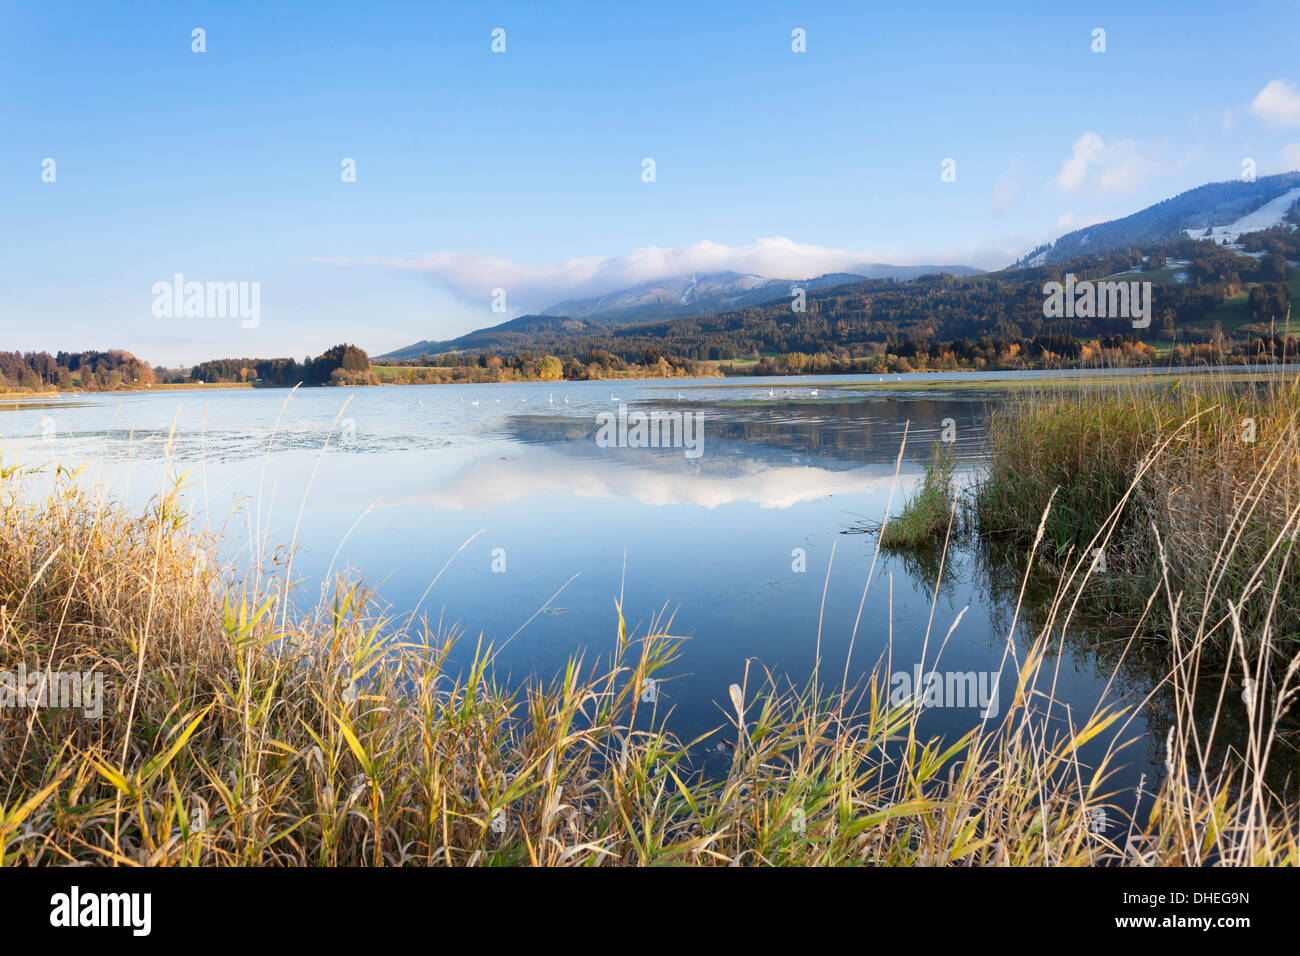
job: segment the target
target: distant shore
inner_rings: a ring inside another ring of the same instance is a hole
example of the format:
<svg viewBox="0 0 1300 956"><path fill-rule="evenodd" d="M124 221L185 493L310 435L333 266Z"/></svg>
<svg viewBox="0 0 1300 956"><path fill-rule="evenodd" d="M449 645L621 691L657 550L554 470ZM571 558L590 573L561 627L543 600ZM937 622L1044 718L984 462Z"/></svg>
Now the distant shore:
<svg viewBox="0 0 1300 956"><path fill-rule="evenodd" d="M38 391L29 391L14 389L0 392L0 402L15 401L64 396L115 394L137 394L164 391L251 389L253 385L246 383L171 383L167 384L157 384L147 387L135 386L104 390L91 390L79 388L63 389L46 389Z"/></svg>
<svg viewBox="0 0 1300 956"><path fill-rule="evenodd" d="M541 384L560 385L600 381L638 381L672 383L681 388L753 388L753 378L784 379L846 379L834 384L834 388L858 390L906 390L950 388L954 381L966 380L961 387L1001 389L1009 387L1030 387L1043 381L1042 372L1072 372L1078 374L1058 377L1055 383L1079 387L1104 383L1126 373L1146 373L1148 377L1162 380L1217 371L1222 376L1239 381L1284 373L1293 363L1262 363L1249 365L1209 366L1198 364L1112 366L1096 368L1031 366L1015 369L925 369L888 373L842 372L766 376L733 374L713 376L656 376L615 373L606 378L551 379L529 378L457 381L395 381L380 374L373 383L345 383L306 387L374 387L416 385L464 385ZM65 396L243 389L285 389L299 386L245 382L175 382L101 390L47 388L39 391L15 389L0 391L0 403ZM401 366L372 366L373 371L386 372ZM697 379L710 379L705 385Z"/></svg>

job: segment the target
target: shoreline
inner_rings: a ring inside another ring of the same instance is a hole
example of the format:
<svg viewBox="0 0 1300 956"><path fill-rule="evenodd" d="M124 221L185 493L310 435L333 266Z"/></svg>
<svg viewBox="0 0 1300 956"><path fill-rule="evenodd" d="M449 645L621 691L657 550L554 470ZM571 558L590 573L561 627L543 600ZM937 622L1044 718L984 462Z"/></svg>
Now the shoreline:
<svg viewBox="0 0 1300 956"><path fill-rule="evenodd" d="M197 383L191 384L176 383L143 388L123 388L99 391L80 389L74 389L33 392L0 392L0 403L53 398L65 396L138 394L147 394L164 391L242 390L255 388L249 383Z"/></svg>
<svg viewBox="0 0 1300 956"><path fill-rule="evenodd" d="M588 382L658 382L662 388L754 388L753 382L733 379L793 380L857 379L827 385L836 389L869 390L909 390L949 388L955 383L974 388L1030 387L1033 383L1049 381L1077 386L1098 385L1147 373L1147 378L1175 379L1184 375L1218 374L1232 380L1260 380L1262 376L1275 377L1300 371L1300 362L1250 365L1142 365L1101 368L1070 367L1058 368L921 370L899 373L875 374L877 381L864 380L860 372L781 375L661 376L617 376L599 379L524 379L500 381L430 382L378 382L371 384L309 385L258 385L250 383L169 383L146 388L124 388L107 391L69 390L0 393L0 404L81 395L138 394L179 391L276 390L299 388L374 388L415 386L570 385Z"/></svg>

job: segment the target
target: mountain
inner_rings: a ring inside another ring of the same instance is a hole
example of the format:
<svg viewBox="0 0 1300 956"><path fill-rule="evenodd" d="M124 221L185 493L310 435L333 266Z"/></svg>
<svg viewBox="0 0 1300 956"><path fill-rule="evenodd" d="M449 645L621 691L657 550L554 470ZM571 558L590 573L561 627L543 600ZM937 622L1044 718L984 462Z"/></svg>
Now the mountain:
<svg viewBox="0 0 1300 956"><path fill-rule="evenodd" d="M709 314L788 298L794 285L809 290L879 278L910 280L926 274L946 273L960 276L978 274L980 270L958 265L930 265L902 266L874 263L854 267L852 272L834 273L802 280L769 279L758 275L728 272L678 277L654 281L598 297L563 301L544 309L542 314L590 319L611 326Z"/></svg>
<svg viewBox="0 0 1300 956"><path fill-rule="evenodd" d="M908 280L943 273L959 276L977 275L981 270L959 265L933 265L899 266L875 263L858 266L852 273L832 273L804 280L769 279L758 275L725 272L661 279L597 297L567 300L548 307L539 314L530 314L444 341L424 340L382 355L377 359L411 359L427 354L461 351L484 351L523 346L528 339L572 337L644 323L699 316L788 300L795 286L811 291L876 279Z"/></svg>
<svg viewBox="0 0 1300 956"><path fill-rule="evenodd" d="M653 281L597 297L566 300L542 310L545 315L584 318L610 325L702 314L732 308L750 301L770 301L788 293L788 282L778 291L776 282L760 276L730 272L703 275L676 277Z"/></svg>
<svg viewBox="0 0 1300 956"><path fill-rule="evenodd" d="M962 266L897 266L868 263L848 271L793 281L729 272L662 279L605 295L556 303L542 314L524 316L446 341L422 341L379 357L402 360L446 352L474 352L576 354L595 348L627 355L655 347L694 360L740 357L758 352L815 352L835 342L853 344L979 336L1025 337L1070 332L1101 334L1102 326L1066 329L1043 323L1041 284L1059 273L1063 264L1098 277L1143 269L1143 252L1193 263L1194 282L1160 291L1162 319L1151 332L1202 322L1211 332L1214 324L1242 325L1242 306L1216 311L1232 295L1243 299L1244 283L1277 281L1256 273L1257 261L1231 253L1261 251L1265 246L1241 249L1238 239L1285 222L1300 199L1300 170L1247 181L1232 181L1202 185L1123 218L1079 229L1033 251L1003 272L988 273ZM790 296L793 285L807 290L806 313L792 312ZM1297 258L1293 239L1274 238L1285 261Z"/></svg>
<svg viewBox="0 0 1300 956"><path fill-rule="evenodd" d="M1062 236L1054 242L1039 247L1017 262L1014 267L1030 267L1062 262L1083 255L1181 238L1213 238L1221 244L1226 240L1233 243L1241 233L1258 231L1280 223L1291 206L1300 196L1300 170L1258 178L1252 182L1237 180L1202 185L1122 218L1085 227Z"/></svg>
<svg viewBox="0 0 1300 956"><path fill-rule="evenodd" d="M607 327L598 322L563 316L529 314L488 328L476 330L451 340L436 341L424 340L376 357L377 360L390 359L406 360L426 355L463 351L496 351L518 345L538 337L552 338L581 335L607 331Z"/></svg>
<svg viewBox="0 0 1300 956"><path fill-rule="evenodd" d="M1042 361L1098 359L1149 362L1180 349L1181 360L1229 362L1281 348L1275 336L1293 301L1300 300L1300 225L1300 206L1289 206L1281 224L1265 225L1291 199L1288 190L1250 210L1234 209L1232 224L1265 224L1226 246L1210 237L1176 232L1163 241L1088 252L1068 260L969 276L929 275L909 281L869 279L845 283L842 276L822 277L823 288L809 289L800 309L788 298L702 315L623 325L562 316L528 316L446 343L414 349L412 354L481 345L520 368L541 355L559 356L569 377L600 377L631 363L647 364L660 356L691 372L690 363L708 362L728 374L851 371L895 372L924 367L1017 367ZM1072 273L1082 280L1104 280L1114 285L1151 282L1139 314L1096 309L1064 317L1044 309L1046 285Z"/></svg>

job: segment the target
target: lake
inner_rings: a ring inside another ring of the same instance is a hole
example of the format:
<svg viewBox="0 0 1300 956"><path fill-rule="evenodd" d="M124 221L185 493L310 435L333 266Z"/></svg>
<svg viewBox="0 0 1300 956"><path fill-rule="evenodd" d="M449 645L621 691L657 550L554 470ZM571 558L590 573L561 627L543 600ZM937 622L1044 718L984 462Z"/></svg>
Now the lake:
<svg viewBox="0 0 1300 956"><path fill-rule="evenodd" d="M958 377L721 379L280 390L276 389L90 394L0 405L3 462L86 464L82 477L136 506L180 480L198 526L223 533L223 551L240 566L294 543L299 607L315 602L324 582L343 572L362 578L393 616L427 615L431 625L464 632L454 661L463 666L479 637L500 647L497 676L514 684L533 674L548 678L576 653L607 659L616 639L619 595L630 633L639 634L658 616L689 641L670 679L658 684L659 706L673 708L670 728L691 737L724 723L728 686L761 664L799 687L809 680L820 636L822 681L838 685L847 663L850 685L889 654L884 673L915 679L930 670L978 675L968 700L941 699L921 720L924 734L959 734L1000 713L1012 698L1015 667L1004 663L1008 633L1022 650L1033 607L1011 628L1017 581L990 567L975 544L951 547L939 576L937 556L876 555L876 535L863 530L900 508L938 440L952 440L966 481L981 462L987 414L1003 393L987 386L996 376L964 373ZM1110 681L1112 664L1097 665L1086 629L1069 637L1059 659L1057 693L1076 715L1087 715ZM1124 730L1140 743L1127 751L1117 783L1129 787L1160 770L1143 711ZM1109 689L1135 704L1150 690L1139 671ZM667 447L644 447L636 422L662 423Z"/></svg>

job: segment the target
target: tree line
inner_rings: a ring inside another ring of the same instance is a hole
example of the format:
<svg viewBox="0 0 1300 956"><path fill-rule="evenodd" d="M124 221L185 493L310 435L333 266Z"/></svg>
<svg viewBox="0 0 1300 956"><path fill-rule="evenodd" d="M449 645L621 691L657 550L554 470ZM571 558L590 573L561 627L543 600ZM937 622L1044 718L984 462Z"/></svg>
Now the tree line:
<svg viewBox="0 0 1300 956"><path fill-rule="evenodd" d="M120 350L107 351L59 352L53 355L47 352L0 352L0 388L7 389L21 388L36 391L52 388L65 390L106 391L134 385L146 386L154 381L154 372L147 364L128 352Z"/></svg>
<svg viewBox="0 0 1300 956"><path fill-rule="evenodd" d="M364 350L349 344L339 344L314 358L309 356L299 362L291 358L226 358L200 362L187 371L180 370L170 373L173 380L207 383L237 383L267 386L290 387L300 384L310 386L377 384L369 358Z"/></svg>

